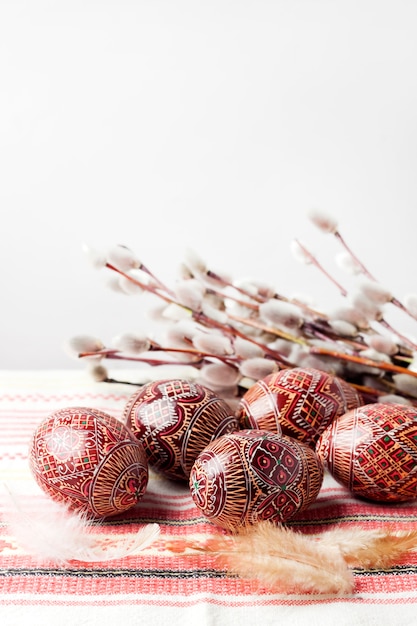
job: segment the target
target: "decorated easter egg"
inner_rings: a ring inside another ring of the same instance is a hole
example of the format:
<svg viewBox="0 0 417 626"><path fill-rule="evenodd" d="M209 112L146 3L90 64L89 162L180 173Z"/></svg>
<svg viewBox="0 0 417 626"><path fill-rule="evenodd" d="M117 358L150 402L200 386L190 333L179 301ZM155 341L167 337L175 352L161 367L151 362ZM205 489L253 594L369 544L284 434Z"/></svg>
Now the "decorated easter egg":
<svg viewBox="0 0 417 626"><path fill-rule="evenodd" d="M38 484L53 500L64 503L71 509L83 512L94 518L103 518L123 512L134 506L146 491L148 480L148 463L143 447L133 436L121 421L99 410L82 407L71 407L58 410L42 421L35 431L30 445L29 458L30 468Z"/></svg>
<svg viewBox="0 0 417 626"><path fill-rule="evenodd" d="M262 429L290 436L313 447L322 432L335 418L362 404L362 400L355 388L342 379L313 368L288 368L271 374L252 385L241 399L236 414L241 428L249 428Z"/></svg>
<svg viewBox="0 0 417 626"><path fill-rule="evenodd" d="M317 443L316 449L328 470L338 482L345 486L354 494L373 501L396 502L412 500L417 497L417 408L398 404L375 403L366 405L350 411L333 422L322 434Z"/></svg>
<svg viewBox="0 0 417 626"><path fill-rule="evenodd" d="M229 530L234 530L240 527L251 525L263 520L269 520L278 523L286 522L305 509L316 499L323 481L323 464L312 448L292 438L262 430L248 429L225 435L211 442L198 456L190 473L189 483L193 501L204 516L217 525Z"/></svg>
<svg viewBox="0 0 417 626"><path fill-rule="evenodd" d="M232 432L238 429L237 420L227 403L208 388L195 382L179 379L165 379L148 383L132 395L125 408L124 415L127 425L143 445L148 458L149 465L156 471L172 479L187 480L192 466L198 455L210 441L226 433Z"/></svg>

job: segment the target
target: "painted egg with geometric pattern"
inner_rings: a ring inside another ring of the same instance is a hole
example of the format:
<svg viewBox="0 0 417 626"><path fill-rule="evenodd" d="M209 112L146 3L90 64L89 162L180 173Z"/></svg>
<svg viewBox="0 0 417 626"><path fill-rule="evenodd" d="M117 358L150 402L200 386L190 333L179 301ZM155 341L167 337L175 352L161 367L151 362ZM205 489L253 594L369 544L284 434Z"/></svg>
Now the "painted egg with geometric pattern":
<svg viewBox="0 0 417 626"><path fill-rule="evenodd" d="M285 522L304 510L317 498L323 479L323 463L312 448L292 438L263 430L247 429L220 437L211 443L200 453L191 470L189 484L194 503L206 518L219 526L232 531L244 526L253 525L264 520L280 523Z"/></svg>
<svg viewBox="0 0 417 626"><path fill-rule="evenodd" d="M56 501L66 504L70 509L85 513L89 517L100 519L121 513L133 507L145 493L148 482L148 467L147 458L142 445L137 441L121 421L99 410L85 407L70 407L57 410L39 424L32 437L29 453L29 466L36 481L43 491Z"/></svg>
<svg viewBox="0 0 417 626"><path fill-rule="evenodd" d="M316 449L325 466L336 481L345 486L355 495L374 501L387 502L404 502L417 498L417 408L400 404L376 403L368 404L348 412L333 422L322 434L317 443Z"/></svg>
<svg viewBox="0 0 417 626"><path fill-rule="evenodd" d="M334 419L348 411L363 404L362 398L355 388L342 379L313 368L287 368L271 374L253 384L241 398L236 414L241 428L251 428L262 429L290 436L313 447L321 434Z"/></svg>
<svg viewBox="0 0 417 626"><path fill-rule="evenodd" d="M215 438L238 429L238 422L228 404L208 388L195 382L181 379L165 379L147 383L131 396L125 407L124 414L125 423L145 449L150 467L170 479L187 481L193 464L199 453Z"/></svg>

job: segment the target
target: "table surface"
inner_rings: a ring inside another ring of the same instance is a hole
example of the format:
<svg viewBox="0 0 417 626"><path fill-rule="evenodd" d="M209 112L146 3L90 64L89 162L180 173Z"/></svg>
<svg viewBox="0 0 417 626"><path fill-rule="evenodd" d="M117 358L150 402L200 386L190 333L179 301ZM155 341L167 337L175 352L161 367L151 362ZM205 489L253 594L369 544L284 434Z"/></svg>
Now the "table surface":
<svg viewBox="0 0 417 626"><path fill-rule="evenodd" d="M216 567L212 558L202 553L178 554L166 548L170 540L200 541L221 531L203 517L193 503L186 485L174 483L152 473L145 496L132 510L103 522L99 532L110 537L133 534L152 521L160 525L160 536L144 550L121 558L95 563L72 561L64 565L39 560L37 555L26 552L13 534L7 513L9 491L34 507L45 504L45 497L33 479L28 466L28 444L36 425L56 409L72 406L90 406L120 418L126 402L134 390L130 385L93 382L83 370L63 371L0 371L0 483L3 488L0 510L0 622L8 626L24 624L51 624L54 619L62 626L78 624L99 625L122 623L130 624L211 625L287 624L316 626L331 625L417 625L415 606L417 599L417 554L412 552L387 570L353 570L355 584L353 594L333 595L286 593L278 588L267 589L254 580L237 578ZM288 525L305 534L319 533L338 525L343 527L415 529L417 521L417 502L398 505L369 503L353 498L349 492L327 475L317 501Z"/></svg>

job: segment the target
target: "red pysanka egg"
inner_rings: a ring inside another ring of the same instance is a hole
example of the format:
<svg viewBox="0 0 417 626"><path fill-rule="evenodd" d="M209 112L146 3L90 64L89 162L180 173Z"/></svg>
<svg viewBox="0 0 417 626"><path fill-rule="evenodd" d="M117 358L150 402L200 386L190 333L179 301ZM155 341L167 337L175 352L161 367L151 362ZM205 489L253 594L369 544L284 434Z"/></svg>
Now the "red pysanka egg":
<svg viewBox="0 0 417 626"><path fill-rule="evenodd" d="M172 479L187 480L192 466L198 455L210 441L222 435L239 429L237 420L227 403L208 388L198 383L180 379L165 379L148 383L132 395L125 408L124 415L127 425L143 445L148 458L149 465L156 471Z"/></svg>
<svg viewBox="0 0 417 626"><path fill-rule="evenodd" d="M82 407L71 407L58 410L45 419L35 430L30 447L29 460L30 468L38 484L53 500L64 503L71 509L83 512L94 518L103 518L123 512L134 506L146 491L148 480L148 463L143 447L133 436L121 421L99 410Z"/></svg>
<svg viewBox="0 0 417 626"><path fill-rule="evenodd" d="M375 403L366 405L348 412L336 420L323 433L317 442L317 452L330 472L337 481L348 488L354 494L372 501L391 502L409 501L417 497L417 408L398 404Z"/></svg>
<svg viewBox="0 0 417 626"><path fill-rule="evenodd" d="M313 368L289 368L273 373L255 383L242 397L236 413L241 428L249 428L262 429L291 436L313 447L320 435L335 418L362 404L362 400L356 389L342 379Z"/></svg>
<svg viewBox="0 0 417 626"><path fill-rule="evenodd" d="M316 499L323 481L323 464L312 448L292 438L261 430L241 430L240 431L222 436L211 443L200 453L191 470L189 482L192 497L194 502L204 516L217 525L229 530L234 530L240 527L254 524L263 520L270 520L276 523L286 522L305 509Z"/></svg>

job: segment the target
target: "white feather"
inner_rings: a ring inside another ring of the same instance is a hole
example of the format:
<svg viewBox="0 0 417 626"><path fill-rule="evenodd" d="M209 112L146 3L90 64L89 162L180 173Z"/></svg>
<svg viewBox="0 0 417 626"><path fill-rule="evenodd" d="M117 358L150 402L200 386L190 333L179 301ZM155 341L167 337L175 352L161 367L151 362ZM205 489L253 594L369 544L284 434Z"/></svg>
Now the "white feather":
<svg viewBox="0 0 417 626"><path fill-rule="evenodd" d="M146 548L158 537L160 529L158 524L148 524L143 526L135 533L119 535L114 533L109 525L109 533L103 533L104 522L99 526L89 521L86 515L70 511L66 506L50 499L36 498L36 506L25 496L14 494L6 486L8 505L5 511L5 519L9 526L10 532L19 546L34 557L41 561L51 561L62 565L71 561L94 562L118 559L131 555ZM95 532L99 528L101 532Z"/></svg>

